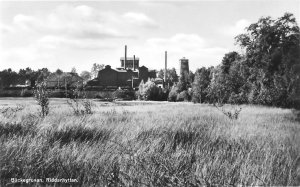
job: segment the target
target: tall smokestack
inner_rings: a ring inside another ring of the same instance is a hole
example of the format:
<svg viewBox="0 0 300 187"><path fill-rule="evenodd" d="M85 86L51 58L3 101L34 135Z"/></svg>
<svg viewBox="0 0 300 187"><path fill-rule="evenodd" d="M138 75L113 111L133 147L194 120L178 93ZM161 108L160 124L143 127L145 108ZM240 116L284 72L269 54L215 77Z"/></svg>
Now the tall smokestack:
<svg viewBox="0 0 300 187"><path fill-rule="evenodd" d="M133 57L133 70L135 70L135 54Z"/></svg>
<svg viewBox="0 0 300 187"><path fill-rule="evenodd" d="M167 75L166 77L167 71L167 51L165 51L165 63L164 76L164 81L166 84L166 79Z"/></svg>
<svg viewBox="0 0 300 187"><path fill-rule="evenodd" d="M124 63L124 67L126 70L127 57L127 45L125 45L125 54Z"/></svg>

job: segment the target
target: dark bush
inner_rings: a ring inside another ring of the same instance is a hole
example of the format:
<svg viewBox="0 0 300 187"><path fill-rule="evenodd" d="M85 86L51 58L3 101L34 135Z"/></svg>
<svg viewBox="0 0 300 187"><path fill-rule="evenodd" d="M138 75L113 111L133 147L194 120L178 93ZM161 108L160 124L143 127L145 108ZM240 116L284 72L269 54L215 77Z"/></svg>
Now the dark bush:
<svg viewBox="0 0 300 187"><path fill-rule="evenodd" d="M0 93L0 97L20 97L21 95L21 91L19 90L1 90Z"/></svg>
<svg viewBox="0 0 300 187"><path fill-rule="evenodd" d="M176 101L188 101L189 100L189 96L187 91L185 90L181 92L177 95Z"/></svg>
<svg viewBox="0 0 300 187"><path fill-rule="evenodd" d="M171 91L169 93L168 97L168 101L175 102L177 99L178 92L178 88L175 86L174 85L171 89Z"/></svg>
<svg viewBox="0 0 300 187"><path fill-rule="evenodd" d="M135 92L133 91L127 90L123 90L119 89L115 91L112 94L113 99L117 99L130 100L134 100L135 98Z"/></svg>
<svg viewBox="0 0 300 187"><path fill-rule="evenodd" d="M64 91L52 91L49 96L49 97L56 98L66 98L66 92ZM67 94L67 96L70 96L70 91L68 91Z"/></svg>
<svg viewBox="0 0 300 187"><path fill-rule="evenodd" d="M21 91L20 96L23 97L32 97L33 96L33 92L34 91L25 89Z"/></svg>

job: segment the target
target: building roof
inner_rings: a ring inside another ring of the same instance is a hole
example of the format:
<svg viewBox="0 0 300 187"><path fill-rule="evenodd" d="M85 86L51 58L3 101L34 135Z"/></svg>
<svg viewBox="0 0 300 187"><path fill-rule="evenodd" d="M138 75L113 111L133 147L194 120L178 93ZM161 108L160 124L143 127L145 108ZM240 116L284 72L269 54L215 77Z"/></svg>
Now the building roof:
<svg viewBox="0 0 300 187"><path fill-rule="evenodd" d="M60 75L58 75L55 73L50 74L47 81L57 81L57 79L61 79L59 80L64 79L70 77L72 79L83 80L83 78L77 75L79 74L76 73L68 72L64 72Z"/></svg>
<svg viewBox="0 0 300 187"><path fill-rule="evenodd" d="M133 72L137 72L135 73L139 72L136 70L128 69L120 68L112 69L110 66L106 68L99 71L101 71L106 69L110 69L116 71L120 73L126 73L130 71Z"/></svg>
<svg viewBox="0 0 300 187"><path fill-rule="evenodd" d="M114 70L121 73L126 73L127 71L123 69L112 69Z"/></svg>
<svg viewBox="0 0 300 187"><path fill-rule="evenodd" d="M127 57L127 60L133 60L134 58L132 57ZM120 60L124 60L125 58L126 57L121 57ZM135 60L139 60L139 57L135 57L135 59Z"/></svg>

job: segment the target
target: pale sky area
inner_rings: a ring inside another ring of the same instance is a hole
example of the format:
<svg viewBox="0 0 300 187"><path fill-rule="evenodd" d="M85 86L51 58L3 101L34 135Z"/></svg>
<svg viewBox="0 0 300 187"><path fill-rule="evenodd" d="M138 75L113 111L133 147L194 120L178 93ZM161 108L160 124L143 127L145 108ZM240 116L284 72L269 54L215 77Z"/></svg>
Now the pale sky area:
<svg viewBox="0 0 300 187"><path fill-rule="evenodd" d="M0 1L0 70L11 68L16 71L22 68L30 67L35 70L45 67L52 71L59 68L65 71L71 71L72 67L76 68L79 73L83 70L90 71L93 63L109 65L115 68L120 66L120 57L124 57L124 46L127 45L129 57L135 55L140 58L140 66L144 65L149 68L158 70L164 68L164 51L168 51L168 67L179 68L179 59L185 57L189 59L190 70L194 71L198 68L219 65L225 53L235 50L239 52L240 48L234 45L234 36L244 32L244 28L257 21L261 16L270 16L274 19L283 16L286 11L294 14L299 25L300 15L300 0L264 0L248 1L244 0L184 1L124 1Z"/></svg>

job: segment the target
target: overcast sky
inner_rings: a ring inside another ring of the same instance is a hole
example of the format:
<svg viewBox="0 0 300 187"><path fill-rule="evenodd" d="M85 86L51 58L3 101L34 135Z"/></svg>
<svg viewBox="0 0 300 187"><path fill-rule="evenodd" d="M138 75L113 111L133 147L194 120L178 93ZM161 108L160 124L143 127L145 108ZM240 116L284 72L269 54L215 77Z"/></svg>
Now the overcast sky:
<svg viewBox="0 0 300 187"><path fill-rule="evenodd" d="M178 69L180 58L185 57L190 60L190 69L194 70L203 66L219 65L225 53L235 50L240 50L234 43L234 36L244 32L244 28L255 22L262 16L270 16L275 19L281 16L286 12L294 13L299 25L300 15L300 0L282 0L278 1L264 0L248 1L244 0L184 1L124 1L0 1L0 70L11 68L16 71L22 68L30 67L35 70L45 67L54 72L58 67L64 71L70 71L74 66L79 73L83 70L90 70L93 63L110 65L114 68L120 66L120 57L124 56L124 46L128 45L128 56L135 56L140 58L140 65L144 65L149 68L158 70L164 68L164 51L168 51L168 66Z"/></svg>

